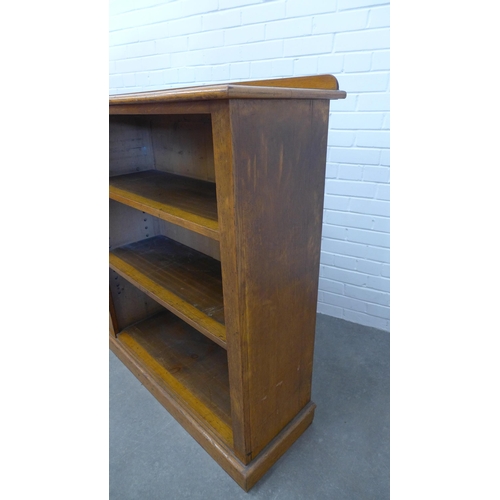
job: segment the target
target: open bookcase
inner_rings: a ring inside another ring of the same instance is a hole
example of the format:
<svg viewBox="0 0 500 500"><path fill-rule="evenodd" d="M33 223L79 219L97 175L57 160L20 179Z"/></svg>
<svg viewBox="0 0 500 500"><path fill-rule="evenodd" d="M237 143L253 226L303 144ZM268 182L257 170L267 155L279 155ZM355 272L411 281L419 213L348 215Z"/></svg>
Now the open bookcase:
<svg viewBox="0 0 500 500"><path fill-rule="evenodd" d="M346 98L333 75L218 85L110 96L110 347L146 387L242 488L248 491L312 422L315 406L310 400L329 109L329 100Z"/></svg>

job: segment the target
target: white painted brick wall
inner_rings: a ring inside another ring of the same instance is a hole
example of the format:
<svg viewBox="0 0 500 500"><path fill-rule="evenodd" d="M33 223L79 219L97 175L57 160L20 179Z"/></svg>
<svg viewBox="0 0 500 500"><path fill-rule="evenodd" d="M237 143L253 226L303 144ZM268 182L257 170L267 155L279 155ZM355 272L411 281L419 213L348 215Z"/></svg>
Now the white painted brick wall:
<svg viewBox="0 0 500 500"><path fill-rule="evenodd" d="M389 91L389 2L379 0L204 0L110 0L110 94L192 85L263 78L274 78L329 73L338 77L340 88L349 92L346 101L331 101L330 126L328 140L324 219L318 301L318 312L389 331L389 228L389 180L390 176Z"/></svg>

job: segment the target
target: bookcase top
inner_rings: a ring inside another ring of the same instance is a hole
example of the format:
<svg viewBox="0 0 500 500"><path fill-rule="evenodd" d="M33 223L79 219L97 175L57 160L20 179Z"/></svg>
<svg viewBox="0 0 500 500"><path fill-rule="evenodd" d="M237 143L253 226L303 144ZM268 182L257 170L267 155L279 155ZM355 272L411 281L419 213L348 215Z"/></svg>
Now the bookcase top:
<svg viewBox="0 0 500 500"><path fill-rule="evenodd" d="M168 89L113 95L109 97L109 105L175 102L201 100L236 99L317 99L343 99L347 96L345 91L338 90L338 82L334 75L320 75L314 76L252 81Z"/></svg>

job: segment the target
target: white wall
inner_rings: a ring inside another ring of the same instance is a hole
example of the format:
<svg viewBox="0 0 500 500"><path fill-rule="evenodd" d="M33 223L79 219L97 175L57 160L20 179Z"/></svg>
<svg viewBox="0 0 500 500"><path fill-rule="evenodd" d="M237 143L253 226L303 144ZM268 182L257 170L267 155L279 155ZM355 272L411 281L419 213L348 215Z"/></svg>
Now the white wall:
<svg viewBox="0 0 500 500"><path fill-rule="evenodd" d="M157 0L110 0L110 94L201 84L242 80L330 73L338 78L341 89L348 92L347 100L331 102L318 312L389 331L389 1L368 0L176 0L165 2Z"/></svg>

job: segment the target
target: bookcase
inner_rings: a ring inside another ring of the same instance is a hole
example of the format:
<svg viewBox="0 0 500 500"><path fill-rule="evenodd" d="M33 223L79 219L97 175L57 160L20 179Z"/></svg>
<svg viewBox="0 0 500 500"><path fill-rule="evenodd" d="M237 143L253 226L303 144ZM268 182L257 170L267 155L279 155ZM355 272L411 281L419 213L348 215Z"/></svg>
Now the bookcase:
<svg viewBox="0 0 500 500"><path fill-rule="evenodd" d="M330 100L346 98L333 75L315 76L195 87L110 96L110 176L109 187L110 285L110 348L138 379L242 488L248 491L311 424L316 406L311 400L311 387L329 110Z"/></svg>

